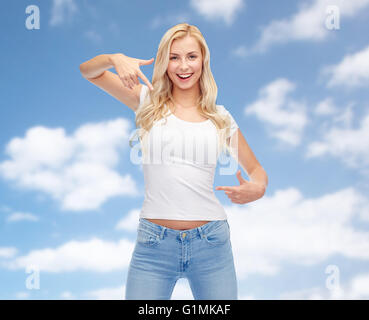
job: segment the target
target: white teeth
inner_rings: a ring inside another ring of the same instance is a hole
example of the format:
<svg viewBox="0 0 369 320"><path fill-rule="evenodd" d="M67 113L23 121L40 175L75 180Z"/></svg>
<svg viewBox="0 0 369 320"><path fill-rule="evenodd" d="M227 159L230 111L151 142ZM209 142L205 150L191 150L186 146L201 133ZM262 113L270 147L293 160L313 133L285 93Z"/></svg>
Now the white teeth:
<svg viewBox="0 0 369 320"><path fill-rule="evenodd" d="M184 79L189 77L193 74L190 74L186 76L180 75L178 74L179 77Z"/></svg>

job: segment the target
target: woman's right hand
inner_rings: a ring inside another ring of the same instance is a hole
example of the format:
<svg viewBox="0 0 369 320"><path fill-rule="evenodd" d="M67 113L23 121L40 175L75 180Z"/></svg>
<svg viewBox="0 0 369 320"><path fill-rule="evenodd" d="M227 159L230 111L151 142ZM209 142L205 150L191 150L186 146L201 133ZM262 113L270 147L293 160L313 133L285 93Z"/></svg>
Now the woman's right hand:
<svg viewBox="0 0 369 320"><path fill-rule="evenodd" d="M145 60L129 57L121 53L120 53L110 55L110 60L122 82L125 87L132 89L135 85L139 85L138 76L146 83L150 90L153 90L153 86L143 73L141 72L140 67L142 65L149 65L154 61L154 57L149 60Z"/></svg>

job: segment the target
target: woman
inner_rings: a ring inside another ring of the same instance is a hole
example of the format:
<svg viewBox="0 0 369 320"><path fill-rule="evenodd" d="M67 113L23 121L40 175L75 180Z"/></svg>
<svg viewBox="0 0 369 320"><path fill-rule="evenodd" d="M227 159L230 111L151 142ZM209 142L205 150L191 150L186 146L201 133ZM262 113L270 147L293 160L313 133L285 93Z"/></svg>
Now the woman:
<svg viewBox="0 0 369 320"><path fill-rule="evenodd" d="M152 63L154 59L144 60L128 57L121 53L100 55L82 64L79 69L85 78L131 108L135 112L143 156L143 169L145 181L145 199L140 213L136 245L129 265L126 287L126 299L170 299L177 280L182 277L187 278L195 299L237 299L237 282L230 237L230 231L226 213L213 192L213 181L217 159L221 150L228 150L247 172L252 181L243 179L239 170L236 175L241 185L229 187L217 187L216 190L224 190L233 203L243 204L263 197L267 183L267 175L253 154L230 112L223 105L216 105L217 87L210 69L210 53L204 38L197 27L182 23L173 27L166 32L159 45L151 84L138 67ZM116 68L117 74L107 71L112 67ZM146 83L139 84L138 76Z"/></svg>

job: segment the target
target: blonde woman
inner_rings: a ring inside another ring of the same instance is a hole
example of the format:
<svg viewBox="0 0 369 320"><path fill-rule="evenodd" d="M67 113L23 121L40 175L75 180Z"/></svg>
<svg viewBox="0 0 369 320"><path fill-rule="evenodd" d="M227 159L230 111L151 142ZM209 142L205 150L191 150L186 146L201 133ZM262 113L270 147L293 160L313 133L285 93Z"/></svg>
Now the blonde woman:
<svg viewBox="0 0 369 320"><path fill-rule="evenodd" d="M153 58L146 60L129 57L121 53L100 55L82 64L79 69L85 78L117 99L134 111L136 116L137 135L141 144L145 185L145 196L139 219L136 242L128 270L125 295L125 299L170 299L178 278L188 278L194 299L238 299L238 289L227 214L213 192L213 181L218 157L222 150L228 150L248 174L252 181L243 179L239 170L236 175L241 185L217 187L216 190L224 190L232 202L242 204L257 200L264 195L267 184L267 176L248 145L231 113L222 105L216 105L217 89L210 67L210 53L204 37L196 26L183 23L170 28L161 39L156 57L151 84L139 67L153 63ZM114 66L117 74L107 71ZM145 84L140 84L138 78L142 79Z"/></svg>

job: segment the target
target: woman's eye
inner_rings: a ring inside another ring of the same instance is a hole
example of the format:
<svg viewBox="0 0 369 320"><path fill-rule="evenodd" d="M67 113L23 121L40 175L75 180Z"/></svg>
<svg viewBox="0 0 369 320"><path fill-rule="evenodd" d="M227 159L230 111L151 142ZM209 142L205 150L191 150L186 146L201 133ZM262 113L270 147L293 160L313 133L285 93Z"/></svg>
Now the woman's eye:
<svg viewBox="0 0 369 320"><path fill-rule="evenodd" d="M191 55L190 58L196 58L196 56L195 55ZM170 60L178 58L176 57L171 57Z"/></svg>

